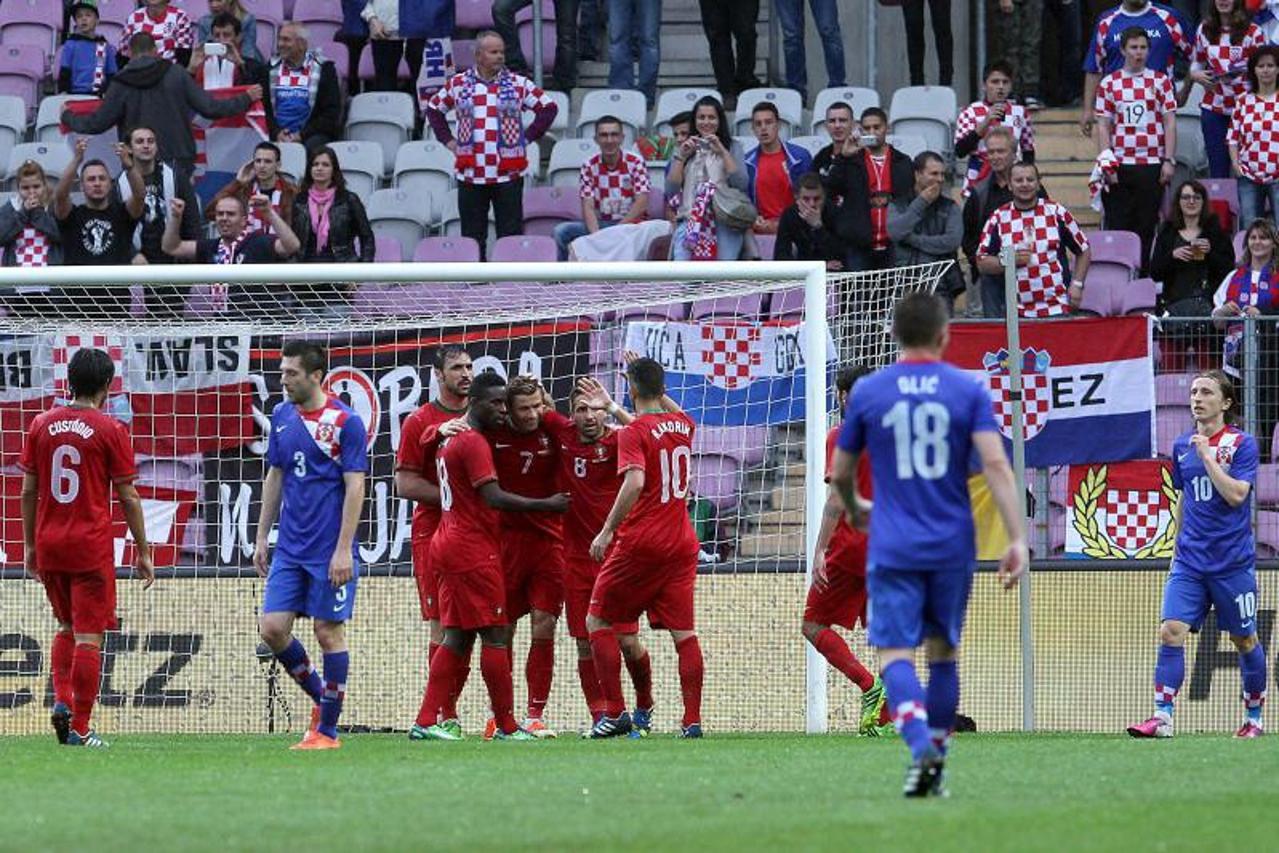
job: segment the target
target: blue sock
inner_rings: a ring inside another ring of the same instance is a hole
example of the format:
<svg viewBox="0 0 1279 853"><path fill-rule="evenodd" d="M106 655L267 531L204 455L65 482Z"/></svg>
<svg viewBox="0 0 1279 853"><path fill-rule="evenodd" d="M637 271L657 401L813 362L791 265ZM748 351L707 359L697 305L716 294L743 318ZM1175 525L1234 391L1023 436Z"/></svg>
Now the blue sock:
<svg viewBox="0 0 1279 853"><path fill-rule="evenodd" d="M926 706L931 739L944 756L948 750L950 735L954 728L959 697L959 681L956 661L951 661L929 663L929 679L926 692Z"/></svg>
<svg viewBox="0 0 1279 853"><path fill-rule="evenodd" d="M1155 705L1158 710L1170 716L1173 712L1175 699L1184 681L1185 667L1185 658L1184 647L1161 645L1159 648L1154 677L1155 685Z"/></svg>
<svg viewBox="0 0 1279 853"><path fill-rule="evenodd" d="M320 704L321 712L320 723L318 727L319 732L333 738L337 738L337 724L342 708L349 664L349 652L344 651L323 654L324 684L323 697Z"/></svg>
<svg viewBox="0 0 1279 853"><path fill-rule="evenodd" d="M924 701L924 691L918 679L913 663L906 660L899 660L891 663L882 670L881 677L886 689L895 726L910 750L913 759L918 760L932 745L928 724L928 713Z"/></svg>
<svg viewBox="0 0 1279 853"><path fill-rule="evenodd" d="M1248 653L1240 654L1241 678L1247 717L1255 723L1260 724L1265 697L1267 681L1266 660L1264 650L1259 642Z"/></svg>
<svg viewBox="0 0 1279 853"><path fill-rule="evenodd" d="M323 683L311 662L303 644L296 637L291 640L290 645L275 655L277 659L290 675L312 699L315 703L319 703L323 694Z"/></svg>

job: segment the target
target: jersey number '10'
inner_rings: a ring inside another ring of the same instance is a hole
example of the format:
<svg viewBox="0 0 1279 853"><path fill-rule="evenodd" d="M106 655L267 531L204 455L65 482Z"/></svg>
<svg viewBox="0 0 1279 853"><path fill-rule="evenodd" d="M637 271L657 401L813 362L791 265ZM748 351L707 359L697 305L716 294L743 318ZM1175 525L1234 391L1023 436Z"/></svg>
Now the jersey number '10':
<svg viewBox="0 0 1279 853"><path fill-rule="evenodd" d="M927 480L941 479L948 470L950 449L948 439L950 424L950 413L940 402L928 401L917 404L913 409L908 401L902 400L894 404L883 418L881 425L892 429L894 437L897 479L908 480L916 477Z"/></svg>
<svg viewBox="0 0 1279 853"><path fill-rule="evenodd" d="M686 446L679 446L671 450L662 449L659 454L662 481L660 500L664 505L674 499L685 500L688 494L691 471L691 449Z"/></svg>

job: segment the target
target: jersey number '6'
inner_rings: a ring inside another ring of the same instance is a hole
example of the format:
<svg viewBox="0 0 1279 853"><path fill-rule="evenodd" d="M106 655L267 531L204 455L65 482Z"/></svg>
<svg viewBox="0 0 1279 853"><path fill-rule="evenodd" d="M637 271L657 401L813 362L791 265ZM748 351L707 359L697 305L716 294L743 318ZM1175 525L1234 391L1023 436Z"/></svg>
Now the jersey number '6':
<svg viewBox="0 0 1279 853"><path fill-rule="evenodd" d="M78 495L80 483L78 473L73 466L78 465L82 459L78 449L71 445L63 445L56 448L52 456L51 484L50 484L52 496L57 503L66 504L73 503Z"/></svg>
<svg viewBox="0 0 1279 853"><path fill-rule="evenodd" d="M908 401L902 400L894 404L882 420L882 426L891 428L894 434L897 477L900 481L918 477L925 480L934 480L942 478L948 469L950 448L947 440L950 426L950 413L941 403L930 401L920 403L912 409Z"/></svg>

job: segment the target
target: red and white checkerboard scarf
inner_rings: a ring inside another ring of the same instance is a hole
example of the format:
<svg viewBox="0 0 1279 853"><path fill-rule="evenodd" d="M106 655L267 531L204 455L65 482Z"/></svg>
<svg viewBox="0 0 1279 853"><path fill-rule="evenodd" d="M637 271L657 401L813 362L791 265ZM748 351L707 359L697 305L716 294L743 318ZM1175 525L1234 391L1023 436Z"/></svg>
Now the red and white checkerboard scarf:
<svg viewBox="0 0 1279 853"><path fill-rule="evenodd" d="M684 243L689 247L691 259L696 261L713 260L717 259L717 238L713 202L716 186L715 182L707 181L699 187L685 224Z"/></svg>
<svg viewBox="0 0 1279 853"><path fill-rule="evenodd" d="M92 79L91 87L94 94L101 94L105 87L105 69L107 54L107 43L105 39L100 38L95 45L95 53L94 58L95 62Z"/></svg>
<svg viewBox="0 0 1279 853"><path fill-rule="evenodd" d="M214 263L221 265L227 265L235 263L235 257L240 246L244 241L252 232L247 228L236 237L229 243L223 239L219 241L215 254Z"/></svg>
<svg viewBox="0 0 1279 853"><path fill-rule="evenodd" d="M47 235L32 226L26 226L15 242L15 253L17 265L23 267L43 267L48 265L49 243Z"/></svg>
<svg viewBox="0 0 1279 853"><path fill-rule="evenodd" d="M500 174L522 174L528 166L522 117L522 105L515 83L515 76L508 69L502 68L495 82L498 93L499 129L498 150L499 159L498 168ZM461 89L456 100L457 132L456 165L458 169L474 168L476 164L476 146L484 143L476 138L476 127L474 119L474 105L477 76L473 68L464 73Z"/></svg>

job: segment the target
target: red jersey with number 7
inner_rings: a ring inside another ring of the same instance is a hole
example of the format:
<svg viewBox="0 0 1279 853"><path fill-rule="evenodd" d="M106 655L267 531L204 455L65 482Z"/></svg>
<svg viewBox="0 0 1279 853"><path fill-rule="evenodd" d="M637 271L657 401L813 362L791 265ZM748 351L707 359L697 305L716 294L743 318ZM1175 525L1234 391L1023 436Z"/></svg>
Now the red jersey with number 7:
<svg viewBox="0 0 1279 853"><path fill-rule="evenodd" d="M110 496L112 484L132 482L138 475L128 430L121 423L98 409L64 406L39 414L31 424L20 457L19 468L38 479L36 541L36 565L39 572L89 572L113 568L115 563L111 519Z"/></svg>
<svg viewBox="0 0 1279 853"><path fill-rule="evenodd" d="M618 437L618 472L623 475L634 468L645 472L644 486L636 503L623 521L616 538L616 548L627 552L658 556L680 553L697 541L687 508L692 462L692 443L695 427L693 420L683 412L642 414L622 429Z"/></svg>

